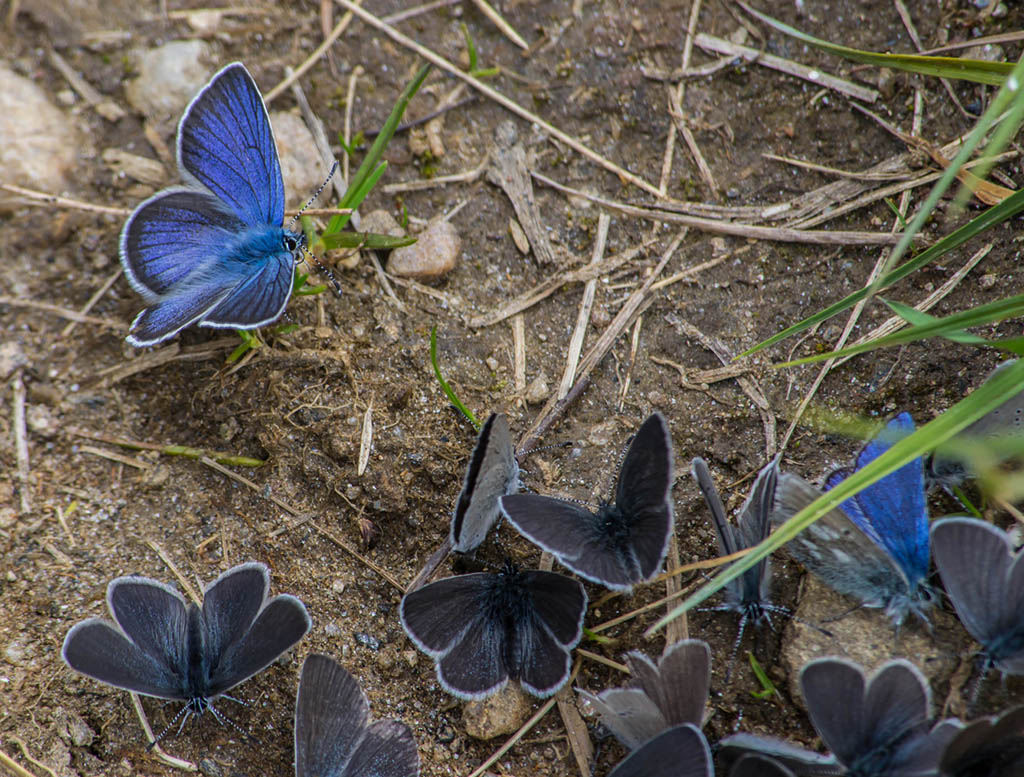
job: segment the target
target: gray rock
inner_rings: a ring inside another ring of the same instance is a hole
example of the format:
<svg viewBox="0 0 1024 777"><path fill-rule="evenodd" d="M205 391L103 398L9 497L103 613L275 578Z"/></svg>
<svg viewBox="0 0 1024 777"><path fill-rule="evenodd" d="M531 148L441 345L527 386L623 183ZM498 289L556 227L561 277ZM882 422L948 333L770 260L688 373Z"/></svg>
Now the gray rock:
<svg viewBox="0 0 1024 777"><path fill-rule="evenodd" d="M32 81L0 66L0 145L0 180L48 192L57 193L66 188L67 176L76 162L76 151L81 147L78 133L68 116L51 102L46 92Z"/></svg>
<svg viewBox="0 0 1024 777"><path fill-rule="evenodd" d="M325 168L316 147L313 135L300 117L292 112L273 112L270 117L280 158L286 193L286 208L298 208L305 204L321 185L329 170Z"/></svg>
<svg viewBox="0 0 1024 777"><path fill-rule="evenodd" d="M95 732L76 712L67 710L59 707L54 713L53 719L57 735L65 742L77 747L86 747L91 745L95 738Z"/></svg>
<svg viewBox="0 0 1024 777"><path fill-rule="evenodd" d="M527 387L525 391L524 398L528 404L537 404L546 400L550 392L547 374L542 370Z"/></svg>
<svg viewBox="0 0 1024 777"><path fill-rule="evenodd" d="M517 731L530 714L530 703L518 684L510 683L497 693L485 699L467 702L463 711L463 721L468 735L479 740L487 740Z"/></svg>
<svg viewBox="0 0 1024 777"><path fill-rule="evenodd" d="M360 224L360 231L364 232L388 235L392 237L403 237L405 232L398 222L390 212L384 209L377 209L364 216Z"/></svg>
<svg viewBox="0 0 1024 777"><path fill-rule="evenodd" d="M6 380L17 369L26 365L28 360L22 348L17 342L11 341L0 343L0 380ZM0 148L0 155L4 151Z"/></svg>
<svg viewBox="0 0 1024 777"><path fill-rule="evenodd" d="M435 218L429 222L424 230L418 237L417 243L395 249L390 254L387 265L387 271L393 275L423 281L437 280L452 270L457 264L461 247L461 238L453 225L441 218Z"/></svg>
<svg viewBox="0 0 1024 777"><path fill-rule="evenodd" d="M134 53L139 76L125 86L126 99L135 109L151 119L160 120L176 119L199 90L211 77L213 70L207 63L213 60L208 44L200 40L170 41L156 49Z"/></svg>
<svg viewBox="0 0 1024 777"><path fill-rule="evenodd" d="M891 620L882 610L863 607L833 621L825 622L850 610L858 602L832 590L810 573L805 580L799 605L787 628L781 654L781 663L790 680L790 693L794 699L802 699L798 681L800 669L810 660L826 656L844 657L862 665L868 673L893 658L903 657L915 664L934 687L943 685L956 668L956 656L938 644L929 629L910 614L897 632ZM954 617L935 606L928 613L935 632L948 632L956 626ZM832 636L825 635L808 624L827 630Z"/></svg>

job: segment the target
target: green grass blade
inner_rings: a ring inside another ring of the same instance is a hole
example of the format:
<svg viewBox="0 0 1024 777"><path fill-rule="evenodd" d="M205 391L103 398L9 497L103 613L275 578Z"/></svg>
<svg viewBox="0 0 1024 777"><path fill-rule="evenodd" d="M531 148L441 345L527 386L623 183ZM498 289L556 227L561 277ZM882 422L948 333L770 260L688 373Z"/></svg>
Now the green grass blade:
<svg viewBox="0 0 1024 777"><path fill-rule="evenodd" d="M792 539L800 532L828 511L867 486L939 445L1022 390L1024 386L1024 361L1019 361L1000 371L951 408L907 437L894 443L890 449L813 502L777 529L745 557L723 569L709 582L649 628L644 636L650 637L669 622L702 603L744 572Z"/></svg>
<svg viewBox="0 0 1024 777"><path fill-rule="evenodd" d="M376 233L341 232L331 235L324 235L321 240L326 249L331 250L339 248L363 248L377 250L387 250L412 244L416 242L416 238L411 236L397 237Z"/></svg>
<svg viewBox="0 0 1024 777"><path fill-rule="evenodd" d="M1013 70L1013 63L985 61L953 57L879 53L860 50L832 43L809 35L753 9L741 2L741 6L749 13L778 31L835 55L857 62L931 76L963 80L990 85L1001 86Z"/></svg>
<svg viewBox="0 0 1024 777"><path fill-rule="evenodd" d="M895 301L878 298L899 316L912 325L921 325L939 320L938 318L917 310L911 306ZM965 332L961 330L956 332L947 332L941 336L953 341L965 344L984 346L988 345L988 340L982 337Z"/></svg>
<svg viewBox="0 0 1024 777"><path fill-rule="evenodd" d="M1014 194L983 212L969 222L943 238L911 260L883 276L877 284L877 291L890 286L980 234L1024 211L1024 190ZM779 332L740 354L736 358L748 356L809 328L850 308L868 296L872 289L869 285L855 292L815 314Z"/></svg>
<svg viewBox="0 0 1024 777"><path fill-rule="evenodd" d="M949 337L953 338L967 328L995 323L1024 314L1024 294L1013 296L982 305L942 318L929 317L928 322L912 326L886 336L864 343L839 350L810 356L776 365L778 367L795 366L812 363L832 358L849 356L893 345L900 345L935 336Z"/></svg>
<svg viewBox="0 0 1024 777"><path fill-rule="evenodd" d="M340 208L356 208L366 196L365 182L374 174L380 164L384 151L397 128L411 99L422 85L430 71L432 66L428 64L422 66L400 96L389 116L362 163L350 181L345 195L339 204ZM340 214L333 216L324 233L328 235L338 233L348 222L350 214ZM362 197L357 196L362 191Z"/></svg>
<svg viewBox="0 0 1024 777"><path fill-rule="evenodd" d="M436 332L437 328L436 325L431 329L430 342L430 357L432 366L436 377L444 393L455 407L468 419L475 429L479 430L481 425L474 415L459 399L444 378L441 373L437 357L437 341Z"/></svg>

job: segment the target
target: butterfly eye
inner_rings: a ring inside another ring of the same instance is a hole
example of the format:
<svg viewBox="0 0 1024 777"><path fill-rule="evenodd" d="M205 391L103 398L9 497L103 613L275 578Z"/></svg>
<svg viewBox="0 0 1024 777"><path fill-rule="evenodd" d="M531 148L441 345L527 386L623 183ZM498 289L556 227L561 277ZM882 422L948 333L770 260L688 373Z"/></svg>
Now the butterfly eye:
<svg viewBox="0 0 1024 777"><path fill-rule="evenodd" d="M286 233L283 237L283 245L286 250L291 253L295 252L305 243L304 236L295 235Z"/></svg>

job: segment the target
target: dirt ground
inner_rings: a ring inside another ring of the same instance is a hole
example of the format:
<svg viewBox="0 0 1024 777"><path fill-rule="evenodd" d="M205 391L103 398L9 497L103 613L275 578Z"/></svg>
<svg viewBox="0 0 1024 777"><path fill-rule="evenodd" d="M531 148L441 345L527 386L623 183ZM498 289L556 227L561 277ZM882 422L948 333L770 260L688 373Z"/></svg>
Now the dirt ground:
<svg viewBox="0 0 1024 777"><path fill-rule="evenodd" d="M429 366L428 332L437 325L440 365L461 398L478 416L505 411L517 437L532 424L543 403L526 403L515 382L511 320L471 329L467 320L493 311L559 272L590 261L600 209L537 184L535 197L560 264L544 265L518 251L509 232L511 201L485 177L393 196L381 185L473 169L492 146L497 125L512 118L537 170L564 184L617 200L650 204L651 197L483 97L445 114L442 157L420 154L402 131L386 153L390 169L364 206L425 219L450 212L463 241L460 264L430 292L397 285L398 304L385 293L369 260L335 272L343 294L292 300L286 315L298 330L273 338L237 371L224 365L235 336L194 328L180 335L180 357L118 379L106 371L145 357L122 341L141 301L120 277L89 312L125 326L75 325L46 309L0 302L0 339L16 343L28 362L7 379L0 404L0 740L3 750L38 775L25 752L61 776L171 773L149 753L127 695L70 672L60 660L60 645L72 623L104 613L104 586L115 576L133 573L174 581L158 549L192 582L207 582L235 563L256 559L271 566L273 591L299 595L315 624L293 655L235 690L250 706L220 705L261 743L257 746L207 717L163 743L169 752L202 763L207 775L292 774L292 710L300 660L311 650L332 654L359 678L377 717L402 717L416 732L424 775L467 775L504 741L479 742L466 736L459 703L438 688L430 659L414 650L397 620L400 591L329 538L338 536L405 585L442 540L476 434L444 397ZM676 529L683 563L716 554L704 503L687 470L692 456L707 458L731 507L739 504L769 453L759 410L734 379L688 388L667 360L696 371L721 367L718 357L679 325L688 322L735 354L864 284L882 248L753 241L691 229L661 274L664 278L727 253L725 261L657 291L634 341L630 324L592 375L592 383L541 442L573 444L530 457L524 483L535 491L593 500L606 493L627 436L652 409L667 415L676 448ZM487 83L618 165L657 185L671 120L665 82L644 75L679 68L690 4L665 0L561 2L506 0L498 8L535 48L526 57L468 1L400 22L405 34L457 61L465 22L480 53L480 64L506 71ZM782 203L836 178L764 158L766 152L856 172L906 151L902 143L836 93L757 65L734 63L688 82L683 107L720 190L712 193L679 139L668 196L732 207ZM183 18L160 18L157 3L82 0L69 15L29 2L0 40L11 62L55 95L68 85L46 56L50 44L101 93L122 105L130 49L197 36ZM7 201L0 222L0 294L79 311L117 268L117 240L123 217ZM904 409L924 422L963 396L996 363L992 355L946 342L876 352L834 369L815 395L815 406L877 419ZM737 620L729 614L692 614L689 633L710 642L714 659L709 740L740 729L773 733L813 746L816 739L778 661L786 630L749 632L744 640L781 690L780 699L756 699L758 684L745 662L723 683ZM414 54L357 20L300 82L332 139L342 129L348 75L356 64L364 68L351 113L356 130L378 129L420 60ZM221 64L240 58L267 90L323 40L317 3L254 3L206 36ZM794 3L761 3L765 10L811 33L866 50L914 50L893 2L806 0L802 15ZM612 213L606 256L651 242L622 268L600 279L585 348L594 342L679 232L680 227ZM90 130L68 198L132 208L140 201L100 160L102 149L128 147L153 156L137 115L113 123L80 106L73 119ZM526 382L558 387L583 285L571 282L525 312ZM772 370L766 364L831 346L846 321L841 315L801 342L786 341L759 357L752 377L766 396L781 437L818 369ZM915 87L924 90L923 137L944 144L971 127L939 82L897 75L884 81L874 111L909 132ZM993 250L932 312L940 315L1017 293L1017 238L1012 224L986 234ZM1024 14L1016 3L1002 19L983 18L971 1L906 3L925 47L1021 28ZM579 773L554 710L490 771L514 775ZM857 443L800 426L786 450L783 467L812 478L851 457ZM193 459L129 450L95 438L101 435L251 456L267 462L257 469L228 467L256 483L253 489ZM768 52L878 87L877 70L852 67L757 26ZM888 295L915 304L941 285L982 245L978 242L913 275ZM27 390L30 509L21 513L12 399L19 375ZM630 648L658 655L665 641L641 636L662 609L607 632L613 644L583 646L615 660ZM829 220L818 229L888 232L893 211L882 201ZM536 566L539 552L504 525L480 555ZM726 39L739 28L737 7L705 2L697 29ZM662 583L601 605L586 621L591 626L664 595ZM1024 683L989 681L979 713L1024 701ZM783 558L776 563L775 602L796 607L801 571ZM427 114L456 81L436 70L408 116ZM584 660L577 684L595 691L626 680L602 664ZM372 405L373 449L364 473L356 474L364 416ZM934 239L971 216L939 208L926 233ZM611 738L600 740L596 774L605 774L624 752ZM878 301L866 308L853 335L860 336L889 316ZM963 105L984 105L992 90L953 83ZM972 644L961 631L941 648L968 662ZM176 710L148 700L145 708L158 729ZM309 520L281 532L291 519L270 497L289 503ZM402 10L398 0L367 0L375 16ZM125 35L83 39L96 19ZM95 733L88 745L73 744L79 720ZM1019 160L1000 168L1014 186L1022 182ZM956 507L941 499L932 503L933 516ZM716 58L695 48L694 67ZM934 687L939 704L951 688Z"/></svg>

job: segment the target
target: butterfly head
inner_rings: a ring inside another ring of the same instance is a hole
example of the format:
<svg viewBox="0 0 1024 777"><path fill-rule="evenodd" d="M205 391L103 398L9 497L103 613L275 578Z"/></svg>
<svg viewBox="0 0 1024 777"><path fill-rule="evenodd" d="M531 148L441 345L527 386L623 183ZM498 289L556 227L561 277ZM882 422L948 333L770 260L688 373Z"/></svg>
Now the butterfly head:
<svg viewBox="0 0 1024 777"><path fill-rule="evenodd" d="M307 243L306 235L301 232L294 232L288 229L282 229L282 243L284 250L291 254L296 261L300 261L303 258Z"/></svg>
<svg viewBox="0 0 1024 777"><path fill-rule="evenodd" d="M935 591L926 582L921 581L912 586L909 592L901 592L895 593L886 600L884 604L886 614L892 619L895 625L899 627L908 614L912 614L926 624L930 622L926 612L936 603Z"/></svg>

